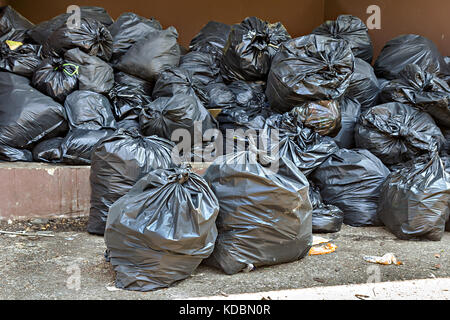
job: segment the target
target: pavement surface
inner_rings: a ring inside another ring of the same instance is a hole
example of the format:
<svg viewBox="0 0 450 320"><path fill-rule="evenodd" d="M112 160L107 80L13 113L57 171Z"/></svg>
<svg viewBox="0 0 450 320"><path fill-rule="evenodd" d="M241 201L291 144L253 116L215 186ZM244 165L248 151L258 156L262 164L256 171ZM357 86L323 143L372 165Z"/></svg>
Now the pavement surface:
<svg viewBox="0 0 450 320"><path fill-rule="evenodd" d="M442 240L437 242L427 241L409 241L399 240L382 227L358 228L344 226L340 232L333 234L319 235L332 240L338 247L334 253L315 256L308 256L298 261L274 266L258 268L248 273L241 273L231 276L225 275L222 271L201 265L190 278L180 281L170 288L144 293L119 290L114 287L114 271L104 258L105 245L102 237L87 234L77 227L75 231L46 229L50 236L28 237L0 233L0 299L106 299L192 299L209 297L213 299L261 299L266 295L272 295L273 299L299 299L303 298L326 299L370 299L378 297L399 298L450 299L448 295L450 272L450 233L446 232ZM369 255L380 256L392 252L403 265L382 265L366 262L362 256ZM424 283L415 281L399 283L393 281L413 280L418 279L431 279ZM382 289L372 290L374 285ZM46 228L34 228L33 231ZM392 292L391 297L385 292Z"/></svg>

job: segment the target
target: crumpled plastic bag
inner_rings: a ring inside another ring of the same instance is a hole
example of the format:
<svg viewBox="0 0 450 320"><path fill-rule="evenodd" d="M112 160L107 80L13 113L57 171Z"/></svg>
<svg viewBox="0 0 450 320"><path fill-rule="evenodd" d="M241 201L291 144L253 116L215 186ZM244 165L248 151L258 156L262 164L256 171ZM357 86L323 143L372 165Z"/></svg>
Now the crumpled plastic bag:
<svg viewBox="0 0 450 320"><path fill-rule="evenodd" d="M312 229L313 233L334 233L340 231L344 218L344 213L337 207L333 205L328 205L324 203L320 194L319 188L315 186L310 182L309 195L313 210L312 213Z"/></svg>
<svg viewBox="0 0 450 320"><path fill-rule="evenodd" d="M339 100L339 104L341 117L341 128L339 132L333 139L340 148L351 149L355 147L355 127L359 120L361 112L361 106L358 101L352 99L345 96Z"/></svg>
<svg viewBox="0 0 450 320"><path fill-rule="evenodd" d="M22 76L31 77L36 69L40 65L42 61L40 57L41 51L41 46L37 45L29 44L23 44L20 42L15 42L7 41L2 43L0 47L0 70L4 71L8 71Z"/></svg>
<svg viewBox="0 0 450 320"><path fill-rule="evenodd" d="M211 54L195 51L193 51L181 56L180 61L179 67L188 71L192 74L192 78L194 79L196 83L200 84L205 88L208 84L221 81L220 72L220 66Z"/></svg>
<svg viewBox="0 0 450 320"><path fill-rule="evenodd" d="M2 43L7 40L22 41L27 40L27 32L35 26L28 20L10 6L9 5L0 8L0 42Z"/></svg>
<svg viewBox="0 0 450 320"><path fill-rule="evenodd" d="M55 137L41 142L36 145L33 149L32 154L33 152L33 160L38 162L59 163L62 159L61 144L64 138L62 137Z"/></svg>
<svg viewBox="0 0 450 320"><path fill-rule="evenodd" d="M108 93L108 97L111 103L114 115L117 120L132 119L138 119L143 107L152 101L151 97L142 88L138 86L134 83L130 83L130 85L120 83L116 83L112 89Z"/></svg>
<svg viewBox="0 0 450 320"><path fill-rule="evenodd" d="M220 22L213 21L209 21L190 42L189 49L192 51L204 52L210 54L215 58L216 62L220 63L223 55L223 51L228 39L229 34L231 30L231 26Z"/></svg>

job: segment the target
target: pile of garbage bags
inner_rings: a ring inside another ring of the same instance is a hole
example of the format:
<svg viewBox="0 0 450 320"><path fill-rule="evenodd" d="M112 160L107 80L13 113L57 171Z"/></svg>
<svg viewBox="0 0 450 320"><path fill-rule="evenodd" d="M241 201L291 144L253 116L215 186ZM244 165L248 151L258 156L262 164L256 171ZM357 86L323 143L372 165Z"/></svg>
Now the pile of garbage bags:
<svg viewBox="0 0 450 320"><path fill-rule="evenodd" d="M184 49L178 41L178 30L172 26L163 28L157 19L128 12L121 15L114 21L102 7L80 7L81 19L77 29L70 25L68 12L35 25L9 6L0 9L0 161L43 162L90 166L91 206L87 229L89 233L104 236L107 248L106 256L116 270L116 286L128 290L148 291L166 287L190 276L202 262L230 274L270 265L295 261L309 255L313 233L336 233L347 225L357 227L384 226L399 238L441 240L444 230L450 231L449 211L450 193L450 65L431 41L420 35L401 35L387 42L376 58L367 28L359 17L344 15L318 26L308 35L294 37L281 22L265 21L257 17L248 17L231 25L214 21L208 22ZM189 162L210 162L203 176L195 173Z"/></svg>

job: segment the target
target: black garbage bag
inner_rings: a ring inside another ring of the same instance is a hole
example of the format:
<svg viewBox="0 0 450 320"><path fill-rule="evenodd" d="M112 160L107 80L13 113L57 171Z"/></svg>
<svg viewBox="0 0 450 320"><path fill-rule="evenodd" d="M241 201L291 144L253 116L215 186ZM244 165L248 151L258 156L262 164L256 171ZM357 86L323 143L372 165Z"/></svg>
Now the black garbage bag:
<svg viewBox="0 0 450 320"><path fill-rule="evenodd" d="M27 37L27 31L35 26L31 22L21 15L10 6L6 6L0 7L0 42L2 43L7 40L20 41L24 41Z"/></svg>
<svg viewBox="0 0 450 320"><path fill-rule="evenodd" d="M307 179L296 167L292 162L284 158L274 159L278 164L278 170L272 170L259 150L249 150L218 157L207 170L204 176L219 200L220 209L216 224L218 229L218 235L213 254L204 262L220 268L227 274L234 274L246 268L251 269L255 267L285 263L300 259L307 255L312 244L312 236L311 219L312 207L309 198L309 184Z"/></svg>
<svg viewBox="0 0 450 320"><path fill-rule="evenodd" d="M63 13L49 20L43 22L39 24L32 28L29 32L30 37L38 44L43 44L47 42L52 33L62 26L66 24L72 17L73 13ZM99 7L85 6L80 6L80 18L88 18L96 20L104 25L104 26L109 27L113 22L113 20L105 10L105 9Z"/></svg>
<svg viewBox="0 0 450 320"><path fill-rule="evenodd" d="M307 35L283 43L272 61L272 66L269 73L267 84L266 94L272 108L281 112L287 112L300 103L311 100L335 100L342 96L348 88L354 68L354 58L350 47L345 40L334 39L318 35Z"/></svg>
<svg viewBox="0 0 450 320"><path fill-rule="evenodd" d="M410 34L401 35L387 42L383 48L374 64L374 69L377 77L392 80L398 78L398 74L409 64L417 64L420 68L443 77L450 74L450 72L443 58L435 44L430 40L422 36Z"/></svg>
<svg viewBox="0 0 450 320"><path fill-rule="evenodd" d="M220 109L230 107L235 105L236 98L233 92L229 89L227 85L222 82L218 82L216 83L212 83L206 86L205 89L207 97L208 102L206 106L209 109Z"/></svg>
<svg viewBox="0 0 450 320"><path fill-rule="evenodd" d="M61 145L64 138L62 137L57 137L46 140L39 143L34 147L32 152L34 161L41 162L54 163L58 163L62 161L62 156Z"/></svg>
<svg viewBox="0 0 450 320"><path fill-rule="evenodd" d="M113 38L113 48L112 61L115 62L133 46L137 42L144 39L148 34L156 30L162 30L161 24L156 20L152 18L148 19L131 12L127 12L120 15L114 23L108 28Z"/></svg>
<svg viewBox="0 0 450 320"><path fill-rule="evenodd" d="M209 21L190 42L189 49L192 51L196 51L208 53L212 55L219 64L223 55L223 51L228 39L231 30L231 26L220 22L213 21Z"/></svg>
<svg viewBox="0 0 450 320"><path fill-rule="evenodd" d="M293 108L290 112L295 114L305 127L313 129L313 131L325 136L335 136L341 130L341 113L339 103L337 100L322 100L320 101L311 101L305 102Z"/></svg>
<svg viewBox="0 0 450 320"><path fill-rule="evenodd" d="M116 122L113 114L111 105L106 97L98 93L84 90L77 90L69 95L66 99L64 106L69 124L70 128L73 129L77 128L80 129L97 130L107 128L116 129Z"/></svg>
<svg viewBox="0 0 450 320"><path fill-rule="evenodd" d="M371 39L369 35L367 27L362 20L355 16L349 15L341 15L335 20L328 20L318 27L311 33L326 36L337 39L345 39L349 44L355 57L363 60L368 63L372 63L373 53L373 47Z"/></svg>
<svg viewBox="0 0 450 320"><path fill-rule="evenodd" d="M138 119L143 107L148 104L152 101L151 97L144 91L139 87L132 84L130 85L116 83L113 88L109 91L108 96L111 103L114 115L117 120L130 119Z"/></svg>
<svg viewBox="0 0 450 320"><path fill-rule="evenodd" d="M344 223L348 225L356 227L371 226L378 226L382 225L377 213L378 201L380 194L380 189L381 185L390 172L388 168L375 156L365 149L356 149L352 150L340 149L332 155L319 167L312 173L311 178L312 182L320 188L320 192L324 202L339 207L344 213Z"/></svg>
<svg viewBox="0 0 450 320"><path fill-rule="evenodd" d="M441 130L444 136L444 144L441 150L444 153L446 153L450 155L450 129L442 128Z"/></svg>
<svg viewBox="0 0 450 320"><path fill-rule="evenodd" d="M115 84L117 84L129 86L134 87L138 89L148 96L151 96L153 89L153 84L147 81L134 76L128 74L124 72L118 71L119 72L115 72L114 77Z"/></svg>
<svg viewBox="0 0 450 320"><path fill-rule="evenodd" d="M334 153L339 149L336 143L329 137L320 135L309 128L305 128L300 120L293 114L286 113L284 114L275 114L266 119L264 126L263 136L265 139L270 138L275 135L274 130L278 135L279 143L270 147L272 152L278 152L279 156L288 159L293 162L298 169L306 176L308 176Z"/></svg>
<svg viewBox="0 0 450 320"><path fill-rule="evenodd" d="M79 81L78 83L79 70L79 66L69 61L58 58L46 58L42 62L35 71L32 78L32 85L40 91L61 103L63 103L69 94L78 89Z"/></svg>
<svg viewBox="0 0 450 320"><path fill-rule="evenodd" d="M172 134L178 129L184 129L188 133L192 146L195 142L195 137L202 137L207 130L212 129L218 129L218 123L206 109L192 96L181 94L177 94L172 97L162 97L155 100L148 105L144 107L139 117L140 126L143 134L147 136L156 135L172 141ZM183 139L188 138L183 135Z"/></svg>
<svg viewBox="0 0 450 320"><path fill-rule="evenodd" d="M14 43L9 42L5 42L0 45L0 70L4 71L8 71L22 76L31 77L33 73L42 62L40 57L41 51L41 46L30 44L21 44L20 42Z"/></svg>
<svg viewBox="0 0 450 320"><path fill-rule="evenodd" d="M90 173L91 195L91 205L87 231L93 234L103 235L104 233L108 211L113 203L128 192L136 182L146 174L153 170L162 168L164 169L174 167L175 165L172 160L171 154L174 144L167 140L156 136L146 137L141 136L137 131L133 130L118 129L114 134L104 139L93 148L91 155L91 169Z"/></svg>
<svg viewBox="0 0 450 320"><path fill-rule="evenodd" d="M140 132L140 127L139 123L138 118L136 119L124 119L117 122L117 127L118 129L122 128L128 130L138 130L136 131Z"/></svg>
<svg viewBox="0 0 450 320"><path fill-rule="evenodd" d="M318 188L310 183L309 195L313 210L312 213L312 233L332 233L339 232L341 228L344 218L344 213L337 207L333 205L328 205L324 204Z"/></svg>
<svg viewBox="0 0 450 320"><path fill-rule="evenodd" d="M380 98L381 102L385 103L390 102L397 102L410 105L428 113L433 117L437 124L445 127L450 128L450 87L444 80L414 64L407 65L399 74L397 79L391 81L385 85L381 93Z"/></svg>
<svg viewBox="0 0 450 320"><path fill-rule="evenodd" d="M355 57L355 65L354 72L352 76L347 90L344 95L349 98L357 100L361 105L361 110L364 111L373 106L377 104L381 87L377 78L375 74L372 66L363 60Z"/></svg>
<svg viewBox="0 0 450 320"><path fill-rule="evenodd" d="M406 161L427 152L432 151L436 147L440 150L444 138L441 132L430 115L408 105L392 102L373 107L362 113L358 123L355 128L355 142L357 147L364 148L370 151L379 158L386 164L394 164Z"/></svg>
<svg viewBox="0 0 450 320"><path fill-rule="evenodd" d="M63 106L53 100L32 87L29 80L27 78L7 72L0 72L0 158L7 158L11 159L15 154L23 157L25 153L27 158L33 159L31 153L20 150L15 151L10 148L21 149L31 149L36 144L43 140L62 135L66 133L68 129Z"/></svg>
<svg viewBox="0 0 450 320"><path fill-rule="evenodd" d="M291 39L291 37L285 28L280 22L274 23L269 23L256 17L248 17L239 24L233 25L223 52L223 56L221 62L221 72L223 79L227 82L231 82L237 80L251 81L266 80L274 56L277 52L281 43Z"/></svg>
<svg viewBox="0 0 450 320"><path fill-rule="evenodd" d="M192 72L179 67L175 67L166 70L161 73L154 86L152 97L154 99L162 97L171 97L178 94L190 95L196 99L204 106L208 104L208 100L206 90L203 84L194 76Z"/></svg>
<svg viewBox="0 0 450 320"><path fill-rule="evenodd" d="M205 180L200 176L187 169L177 168L154 170L139 180L127 194L114 203L108 216L105 234L105 241L110 261L116 272L116 287L128 290L141 291L149 291L169 287L174 283L189 277L203 260L212 254L217 236L217 230L215 223L219 210L219 202Z"/></svg>
<svg viewBox="0 0 450 320"><path fill-rule="evenodd" d="M211 83L221 81L220 72L220 66L211 54L200 52L193 51L181 56L180 61L179 67L188 71L192 74L192 78L196 81L195 82L200 84L204 87Z"/></svg>
<svg viewBox="0 0 450 320"><path fill-rule="evenodd" d="M89 165L91 162L91 157L92 151L95 146L100 140L109 136L113 134L115 130L109 129L94 130L80 129L72 129L64 139L61 143L62 161L67 164L74 165Z"/></svg>
<svg viewBox="0 0 450 320"><path fill-rule="evenodd" d="M124 72L154 83L157 79L161 72L172 67L178 66L181 53L179 45L177 42L178 36L177 30L172 26L164 30L156 30L150 33L143 39L135 43L126 53L122 55L115 67L119 70Z"/></svg>
<svg viewBox="0 0 450 320"><path fill-rule="evenodd" d="M265 82L258 81L254 82L249 82L238 80L239 81L234 81L227 86L232 91L235 96L235 101L238 106L243 108L256 107L260 107L266 103L265 88Z"/></svg>
<svg viewBox="0 0 450 320"><path fill-rule="evenodd" d="M11 147L7 145L4 145L0 143L0 162L2 161L13 162L32 162L33 160L33 155L31 151L24 149L19 149Z"/></svg>
<svg viewBox="0 0 450 320"><path fill-rule="evenodd" d="M66 51L74 48L78 48L89 55L96 56L106 61L109 61L112 55L113 47L113 42L112 37L108 29L101 23L96 20L89 18L81 18L79 27L76 28L70 27L66 24L64 24L54 31L43 46L44 55L49 56L63 56Z"/></svg>
<svg viewBox="0 0 450 320"><path fill-rule="evenodd" d="M333 139L340 148L353 149L355 146L355 127L359 120L361 112L361 106L358 101L344 96L339 102L341 117L341 128L339 132Z"/></svg>
<svg viewBox="0 0 450 320"><path fill-rule="evenodd" d="M79 72L78 76L79 82L79 89L93 91L99 93L106 93L111 90L114 84L114 72L112 67L100 58L88 54L75 47L74 49L69 50L65 53L64 58L69 61L73 62L79 66Z"/></svg>
<svg viewBox="0 0 450 320"><path fill-rule="evenodd" d="M445 171L445 167L436 152L430 157L421 157L407 163L403 169L392 172L388 177L382 186L379 204L378 213L379 217L390 231L398 238L407 240L418 239L425 239L437 241L441 240L445 229L445 225L450 213L450 174Z"/></svg>

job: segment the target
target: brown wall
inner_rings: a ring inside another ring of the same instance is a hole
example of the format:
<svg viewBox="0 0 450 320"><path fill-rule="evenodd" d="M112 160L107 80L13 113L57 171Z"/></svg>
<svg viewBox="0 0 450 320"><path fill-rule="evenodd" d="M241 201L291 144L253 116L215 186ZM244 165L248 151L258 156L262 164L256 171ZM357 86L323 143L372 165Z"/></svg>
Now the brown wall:
<svg viewBox="0 0 450 320"><path fill-rule="evenodd" d="M292 36L299 36L310 33L314 28L323 22L324 0L202 0L128 0L124 1L94 0L10 0L10 4L18 11L34 23L41 22L66 11L67 6L71 4L98 6L104 7L115 20L121 13L131 11L147 17L154 17L159 20L164 27L172 25L176 27L180 35L180 43L186 47L191 39L210 19L226 23L238 23L248 16L256 16L272 22L281 20Z"/></svg>
<svg viewBox="0 0 450 320"><path fill-rule="evenodd" d="M365 14L368 6L374 4L379 6L381 10L381 30L370 30L370 34L374 45L374 53L376 58L385 42L401 34L412 33L421 35L430 39L436 44L443 55L450 55L450 0L340 0L325 0L325 20L334 19L340 14L350 14L360 17L365 23L370 14Z"/></svg>

